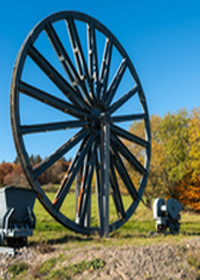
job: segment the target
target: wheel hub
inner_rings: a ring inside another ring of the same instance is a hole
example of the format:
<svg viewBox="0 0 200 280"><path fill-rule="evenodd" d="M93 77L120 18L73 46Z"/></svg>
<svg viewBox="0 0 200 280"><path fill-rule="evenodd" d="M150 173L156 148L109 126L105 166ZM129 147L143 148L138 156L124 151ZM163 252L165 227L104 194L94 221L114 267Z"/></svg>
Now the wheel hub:
<svg viewBox="0 0 200 280"><path fill-rule="evenodd" d="M100 119L103 112L104 112L102 108L96 107L92 109L91 112L90 118L91 126L92 129L99 130L100 128Z"/></svg>

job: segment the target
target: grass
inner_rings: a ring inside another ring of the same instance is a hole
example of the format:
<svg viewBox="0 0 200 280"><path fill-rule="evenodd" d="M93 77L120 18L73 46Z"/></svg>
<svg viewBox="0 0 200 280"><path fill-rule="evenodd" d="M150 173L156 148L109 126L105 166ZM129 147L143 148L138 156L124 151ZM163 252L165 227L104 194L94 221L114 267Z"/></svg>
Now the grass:
<svg viewBox="0 0 200 280"><path fill-rule="evenodd" d="M37 199L36 201L34 210L37 220L36 225L36 229L33 237L29 238L32 242L38 242L44 240L53 243L55 239L55 243L64 243L67 241L78 241L83 240L81 235L76 235L71 231L64 227L53 219L45 209L41 205ZM129 222L125 223L122 227L113 234L113 238L118 237L120 233L123 237L135 234L140 234L144 233L148 234L149 231L153 231L155 227L154 222L152 219L152 213L148 210L141 204L139 208L136 212L131 218ZM75 203L74 193L69 193L65 203L61 208L61 212L67 213L67 217L74 221ZM96 196L92 194L92 226L98 226L98 216L96 206ZM113 221L117 219L116 212L111 199L110 201L110 217ZM124 196L123 201L126 208L130 205L130 201L131 201L129 196ZM54 193L48 193L48 196L52 201L54 197ZM95 236L94 239L98 239Z"/></svg>
<svg viewBox="0 0 200 280"><path fill-rule="evenodd" d="M185 237L185 234L190 235L196 235L200 234L200 215L186 212L181 213L181 226L180 231L185 233L178 236L170 236L148 237L149 232L155 231L155 222L153 219L152 211L148 209L141 203L127 223L111 234L109 239L100 239L96 236L92 236L87 239L78 234L76 234L64 227L53 219L50 215L41 205L37 199L33 210L37 218L36 229L34 232L34 236L29 238L29 242L45 242L49 244L57 243L58 244L66 243L84 245L89 242L100 242L105 245L116 244L135 244L135 239L137 239L137 243L142 245L165 241L168 239L179 240ZM74 220L75 204L75 200L74 193L69 193L65 202L62 206L61 212L66 213L71 220ZM92 217L92 226L98 226L96 203L96 196L92 194L92 211L91 209ZM117 219L116 212L112 201L110 198L110 217L113 221ZM126 209L130 205L131 201L130 196L123 196L123 202ZM52 201L55 194L49 191L48 196Z"/></svg>
<svg viewBox="0 0 200 280"><path fill-rule="evenodd" d="M89 261L84 261L84 260L80 262L68 266L68 270L70 270L73 275L75 275L82 272L86 270L93 271L97 270L104 267L106 263L101 259L99 258L94 258L93 260Z"/></svg>
<svg viewBox="0 0 200 280"><path fill-rule="evenodd" d="M62 263L62 259L60 258L51 258L49 259L33 269L32 274L33 278L36 279L57 280L55 279L62 280L67 279L69 280L74 278L72 277L87 270L92 272L93 271L98 270L104 267L106 263L102 259L98 258L95 258L89 261L85 261L85 260L73 264L69 264L69 265L64 267L56 268L55 267L58 262Z"/></svg>
<svg viewBox="0 0 200 280"><path fill-rule="evenodd" d="M193 246L189 252L185 251L186 257L187 263L188 261L189 266L191 266L194 272L195 271L197 273L195 278L196 280L200 280L200 252L199 247Z"/></svg>
<svg viewBox="0 0 200 280"><path fill-rule="evenodd" d="M39 270L40 275L46 275L50 273L56 264L57 261L56 258L52 258L46 261L40 265Z"/></svg>
<svg viewBox="0 0 200 280"><path fill-rule="evenodd" d="M99 237L96 235L87 238L73 232L64 227L53 219L50 215L41 205L37 199L33 210L37 218L36 227L33 237L29 237L29 243L32 244L38 243L36 249L38 253L45 254L51 253L54 249L53 244L63 244L62 251L59 255L51 254L54 256L36 266L30 267L24 262L20 262L10 265L9 270L9 275L15 279L25 279L68 280L72 280L78 274L86 270L88 271L101 270L106 264L103 259L97 258L87 261L83 260L76 263L70 263L70 256L65 256L65 250L82 247L88 244L93 246L97 249L103 246L143 246L158 243L168 243L179 246L180 250L187 254L187 261L190 266L200 273L200 265L199 252L195 251L190 255L185 245L182 245L181 240L184 240L187 234L187 238L192 238L196 235L200 235L200 215L185 212L181 213L181 232L186 232L178 235L160 235L156 237L150 237L148 232L155 231L155 222L153 218L152 212L141 203L129 221L120 228L111 234L109 239ZM69 193L67 200L61 209L70 219L74 220L75 202L74 193ZM97 212L95 204L96 198L94 194L92 197L92 221L93 225L97 225ZM113 220L116 219L114 206L110 199L110 216ZM125 207L128 207L130 203L130 197L124 195L123 200ZM54 197L54 193L50 192L47 194L52 201ZM164 266L168 266L167 261ZM62 263L66 264L63 267Z"/></svg>
<svg viewBox="0 0 200 280"><path fill-rule="evenodd" d="M82 261L69 266L64 269L63 268L55 270L52 271L52 272L47 279L51 280L58 279L73 279L73 275L74 276L87 270L91 271L98 270L104 267L106 263L101 259L97 258L94 259L90 261ZM62 278L63 277L65 278Z"/></svg>
<svg viewBox="0 0 200 280"><path fill-rule="evenodd" d="M19 262L15 263L9 266L8 271L8 272L12 279L16 278L16 276L24 274L26 274L27 271L29 267L28 266L25 262Z"/></svg>

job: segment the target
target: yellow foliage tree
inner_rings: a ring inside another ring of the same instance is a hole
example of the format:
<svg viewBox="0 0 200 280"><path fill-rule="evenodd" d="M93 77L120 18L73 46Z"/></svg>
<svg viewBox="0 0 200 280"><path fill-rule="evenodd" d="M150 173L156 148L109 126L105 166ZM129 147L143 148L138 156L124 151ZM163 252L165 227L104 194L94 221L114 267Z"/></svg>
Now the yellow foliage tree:
<svg viewBox="0 0 200 280"><path fill-rule="evenodd" d="M200 107L196 108L194 108L191 112L190 120L189 125L189 148L190 146L189 153L189 168L191 171L193 180L199 180L200 182Z"/></svg>
<svg viewBox="0 0 200 280"><path fill-rule="evenodd" d="M158 115L152 115L150 120L151 126L151 161L148 182L144 195L145 198L146 196L146 201L148 202L150 207L152 199L156 196L163 196L165 193L165 189L163 181L163 177L166 172L166 166L164 154L164 150L159 137L159 128L161 124L162 120L162 118Z"/></svg>
<svg viewBox="0 0 200 280"><path fill-rule="evenodd" d="M148 183L144 193L143 200L146 206L150 208L152 199L156 196L161 195L164 191L164 189L162 177L164 173L165 169L165 165L163 153L164 153L163 148L161 144L159 139L158 134L159 127L163 119L158 115L152 115L150 121L151 128L152 146L151 161L149 174ZM125 141L127 147L136 157L143 166L145 158L144 148L138 145ZM130 127L129 131L133 134L140 138L145 139L145 129L143 120L138 122L134 122ZM141 174L134 170L130 163L125 166L131 175L131 179L136 187L139 185L141 178Z"/></svg>

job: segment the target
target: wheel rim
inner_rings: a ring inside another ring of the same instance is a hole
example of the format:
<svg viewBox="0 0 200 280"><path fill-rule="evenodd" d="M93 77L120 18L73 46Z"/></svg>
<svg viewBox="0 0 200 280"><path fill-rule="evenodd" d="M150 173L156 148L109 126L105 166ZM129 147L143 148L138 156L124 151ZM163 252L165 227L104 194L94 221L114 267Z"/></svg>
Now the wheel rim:
<svg viewBox="0 0 200 280"><path fill-rule="evenodd" d="M18 55L13 72L11 91L11 121L14 141L23 170L32 188L37 191L39 200L49 213L59 222L73 231L88 235L96 231L101 232L101 221L102 212L99 208L99 198L101 191L102 174L99 170L101 163L100 153L102 116L106 114L109 116L110 133L110 142L109 151L110 155L109 184L117 214L117 218L109 219L109 233L120 227L131 217L140 201L147 182L150 158L150 129L148 111L146 101L141 84L132 63L124 49L114 35L102 24L90 16L75 12L61 12L52 15L43 20L30 32L22 46ZM26 144L26 137L57 132L66 129L77 130L74 134L45 158L37 167L32 167L29 159L30 153ZM38 182L38 177L62 157L71 153L74 149L76 150L66 176L52 202ZM28 97L32 102L37 101L40 106L50 107L60 112L65 116L64 120L38 123L26 123L24 109L22 99ZM65 203L67 196L73 185L76 178L76 216L74 220L61 211L61 207ZM40 69L42 75L48 78L57 90L56 94L52 94L50 90L38 85L38 81L27 66L29 60ZM90 220L91 213L88 206L91 202L92 182L94 176L96 181L97 209L100 225L94 226L85 220ZM46 40L50 43L57 60L64 70L58 70L42 52L42 40ZM141 137L130 132L128 125L138 121L142 122L145 136ZM126 189L131 200L130 204L126 208L122 198L121 185ZM142 160L137 158L129 144L135 147L139 147ZM138 175L138 183L137 187L132 179L132 170ZM62 22L66 24L66 33L59 31L59 26ZM64 40L62 35L68 38L69 43L68 47L64 46ZM84 37L81 32L87 36L87 45ZM129 146L125 145L127 140Z"/></svg>

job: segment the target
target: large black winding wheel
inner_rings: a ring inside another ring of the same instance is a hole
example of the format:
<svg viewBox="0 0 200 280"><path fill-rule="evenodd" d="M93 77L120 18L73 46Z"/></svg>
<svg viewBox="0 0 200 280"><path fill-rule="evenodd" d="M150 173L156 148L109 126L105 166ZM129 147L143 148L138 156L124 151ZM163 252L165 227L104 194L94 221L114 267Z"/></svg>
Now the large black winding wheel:
<svg viewBox="0 0 200 280"><path fill-rule="evenodd" d="M101 236L106 235L123 225L133 214L140 201L147 182L150 158L150 130L148 110L142 87L133 65L127 53L113 34L97 20L83 13L68 11L64 11L49 16L36 25L27 37L21 48L14 66L11 89L11 117L13 136L18 155L24 172L31 187L38 192L38 198L47 211L59 222L68 228L76 232L89 235L97 231ZM39 176L63 157L67 158L72 157L71 163L53 200L49 199L47 194L38 181ZM46 146L50 145L53 134L59 136L60 131L65 134L63 142L47 155L39 165L33 168L30 162L31 149L30 145L32 137L40 139L40 135L47 135ZM69 193L74 193L74 218L69 217L62 211L67 208L67 198ZM131 124L134 129L134 124L142 123L143 132L142 136L129 129ZM99 222L93 223L94 215L92 211L95 207ZM111 203L115 206L116 212L111 214ZM124 190L127 195L125 200L122 194ZM36 121L39 114L40 120ZM55 117L57 112L59 117Z"/></svg>

